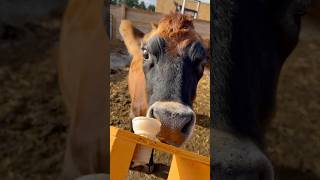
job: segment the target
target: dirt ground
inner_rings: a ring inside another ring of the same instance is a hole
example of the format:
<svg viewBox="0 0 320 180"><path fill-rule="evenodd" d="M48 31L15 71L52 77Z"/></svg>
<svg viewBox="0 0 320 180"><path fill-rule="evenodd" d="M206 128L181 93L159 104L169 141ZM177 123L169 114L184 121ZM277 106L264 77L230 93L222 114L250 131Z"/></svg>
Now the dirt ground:
<svg viewBox="0 0 320 180"><path fill-rule="evenodd" d="M60 172L67 126L67 119L58 87L57 74L55 67L54 60L56 53L60 23L59 19L53 18L46 20L28 23L18 27L1 24L0 63L0 122L1 126L0 133L0 179L7 180L12 179L16 180L23 179L43 180L50 179L55 180Z"/></svg>
<svg viewBox="0 0 320 180"><path fill-rule="evenodd" d="M0 120L1 127L0 132L0 179L52 180L58 177L62 164L68 120L58 87L57 73L55 67L55 62L60 23L57 18L29 23L23 26L17 27L1 24L0 35ZM320 66L320 27L314 24L312 19L304 19L300 42L297 48L288 60L283 69L280 79L278 99L278 111L267 134L268 146L268 152L276 167L280 180L293 179L300 179L313 180L320 179L320 134L318 130L320 126L320 76L319 72ZM110 104L111 112L111 125L129 129L129 109L130 101L127 92L126 79L128 68L121 64L116 64L111 72L111 100ZM209 149L209 77L207 73L201 81L195 107L198 117L195 133L193 138L183 147L203 155L208 155ZM164 179L169 169L170 156L156 151L157 172L151 175L130 171L130 177L148 177L145 179ZM118 44L112 51L115 58L119 54L127 56L123 45Z"/></svg>
<svg viewBox="0 0 320 180"><path fill-rule="evenodd" d="M308 173L315 173L319 178L320 176L320 91L320 39L320 20L315 18L305 17L302 23L302 30L300 36L300 41L297 47L286 62L281 73L279 84L277 102L277 113L271 124L267 137L268 145L268 152L275 165L292 169L298 169L303 172Z"/></svg>

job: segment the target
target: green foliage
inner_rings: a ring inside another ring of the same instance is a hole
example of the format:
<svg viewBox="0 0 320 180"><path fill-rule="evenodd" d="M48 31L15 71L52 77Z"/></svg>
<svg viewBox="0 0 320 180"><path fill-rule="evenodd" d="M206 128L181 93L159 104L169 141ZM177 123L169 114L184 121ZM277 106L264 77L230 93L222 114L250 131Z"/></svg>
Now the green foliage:
<svg viewBox="0 0 320 180"><path fill-rule="evenodd" d="M146 6L144 2L145 1L141 1L139 5L140 8L146 10Z"/></svg>
<svg viewBox="0 0 320 180"><path fill-rule="evenodd" d="M155 6L153 5L149 5L148 8L143 0L139 3L139 0L111 0L110 3L114 5L126 4L128 7L133 8L137 8L145 10L152 11L154 12L155 10Z"/></svg>
<svg viewBox="0 0 320 180"><path fill-rule="evenodd" d="M115 5L119 5L125 3L125 0L111 0L110 3L110 4Z"/></svg>
<svg viewBox="0 0 320 180"><path fill-rule="evenodd" d="M139 4L139 0L125 0L125 2L128 7L135 8L139 8L140 7Z"/></svg>
<svg viewBox="0 0 320 180"><path fill-rule="evenodd" d="M153 5L149 5L148 7L148 11L149 10L153 12L155 12L155 6Z"/></svg>
<svg viewBox="0 0 320 180"><path fill-rule="evenodd" d="M115 5L117 4L117 0L111 0L110 3L110 4Z"/></svg>

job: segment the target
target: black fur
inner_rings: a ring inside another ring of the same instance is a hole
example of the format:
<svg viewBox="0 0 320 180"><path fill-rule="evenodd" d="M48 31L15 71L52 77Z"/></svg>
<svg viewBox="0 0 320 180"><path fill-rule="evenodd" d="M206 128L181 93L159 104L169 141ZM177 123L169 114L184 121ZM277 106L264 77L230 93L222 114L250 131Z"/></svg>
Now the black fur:
<svg viewBox="0 0 320 180"><path fill-rule="evenodd" d="M148 94L148 101L149 105L153 104L156 101L175 101L192 107L192 102L195 96L197 85L203 73L204 63L201 63L206 60L206 52L203 46L200 42L195 42L190 45L179 55L174 55L166 50L166 43L164 39L158 36L155 36L146 43L145 48L148 52L147 59L145 59L143 67L146 79Z"/></svg>
<svg viewBox="0 0 320 180"><path fill-rule="evenodd" d="M213 4L211 11L215 13L211 20L212 24L212 29L211 44L213 48L212 54L211 75L211 116L213 120L212 127L212 134L211 147L213 152L212 169L212 176L217 175L219 179L235 179L239 178L250 179L272 179L273 177L269 161L263 153L264 149L264 132L274 112L277 84L281 68L285 60L295 47L298 41L298 37L300 29L300 19L307 7L310 1L294 0L286 0L282 1L272 0L216 0ZM220 134L229 133L229 138L222 140L225 136ZM233 158L228 157L235 153ZM257 157L251 156L253 153Z"/></svg>

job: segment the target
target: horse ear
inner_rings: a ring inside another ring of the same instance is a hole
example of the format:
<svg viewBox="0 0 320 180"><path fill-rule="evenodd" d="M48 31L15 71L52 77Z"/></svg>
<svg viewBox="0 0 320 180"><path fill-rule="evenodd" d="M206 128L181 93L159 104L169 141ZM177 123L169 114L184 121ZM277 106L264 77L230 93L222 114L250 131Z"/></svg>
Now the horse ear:
<svg viewBox="0 0 320 180"><path fill-rule="evenodd" d="M204 45L207 50L210 50L210 39L207 38L203 40Z"/></svg>
<svg viewBox="0 0 320 180"><path fill-rule="evenodd" d="M156 30L158 28L158 24L154 23L151 23L152 30Z"/></svg>
<svg viewBox="0 0 320 180"><path fill-rule="evenodd" d="M144 33L138 29L134 27L131 21L127 20L122 20L120 24L119 31L122 37L127 48L129 53L132 55L139 54L140 50L140 45L141 41L144 36Z"/></svg>

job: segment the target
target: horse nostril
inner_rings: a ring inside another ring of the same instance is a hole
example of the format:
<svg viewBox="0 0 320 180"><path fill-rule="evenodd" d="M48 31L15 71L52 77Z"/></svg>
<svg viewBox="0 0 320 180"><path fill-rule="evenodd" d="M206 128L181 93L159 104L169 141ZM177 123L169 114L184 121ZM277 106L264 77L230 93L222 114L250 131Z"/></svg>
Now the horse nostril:
<svg viewBox="0 0 320 180"><path fill-rule="evenodd" d="M181 133L186 134L188 133L193 123L193 119L191 117L190 120L182 127L181 132Z"/></svg>
<svg viewBox="0 0 320 180"><path fill-rule="evenodd" d="M155 109L151 108L148 113L147 116L147 117L154 118L155 118L154 111L154 110Z"/></svg>

